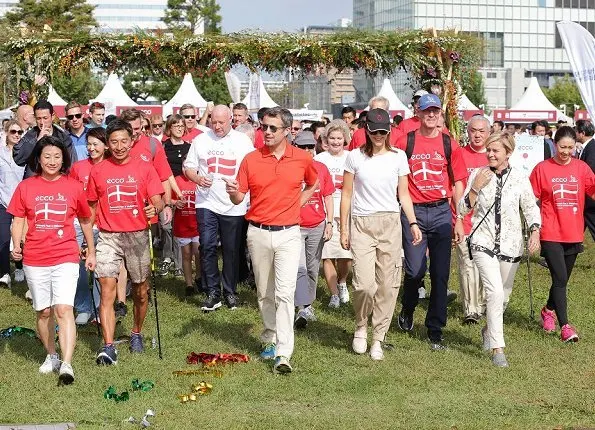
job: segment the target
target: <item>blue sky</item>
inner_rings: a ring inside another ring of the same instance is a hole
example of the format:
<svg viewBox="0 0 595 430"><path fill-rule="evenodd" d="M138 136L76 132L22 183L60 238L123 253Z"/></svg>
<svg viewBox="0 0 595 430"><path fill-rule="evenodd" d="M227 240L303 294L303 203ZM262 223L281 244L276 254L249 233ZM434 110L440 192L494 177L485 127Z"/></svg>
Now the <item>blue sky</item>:
<svg viewBox="0 0 595 430"><path fill-rule="evenodd" d="M352 18L353 0L313 0L287 1L279 0L275 1L255 0L217 0L221 7L222 25L223 31L227 33L240 31L246 29L259 29L266 32L277 31L284 31L293 32L309 25L327 25L335 22L341 18Z"/></svg>

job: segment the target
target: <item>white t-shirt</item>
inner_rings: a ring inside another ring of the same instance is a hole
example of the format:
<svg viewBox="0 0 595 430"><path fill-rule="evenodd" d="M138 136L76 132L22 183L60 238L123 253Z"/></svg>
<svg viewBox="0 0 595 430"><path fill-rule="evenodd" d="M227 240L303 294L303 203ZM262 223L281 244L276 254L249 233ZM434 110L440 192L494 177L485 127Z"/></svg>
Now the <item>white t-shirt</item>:
<svg viewBox="0 0 595 430"><path fill-rule="evenodd" d="M369 157L358 149L350 152L345 164L345 171L354 174L354 180L352 200L352 215L357 216L371 215L378 212L400 212L400 207L397 198L397 188L399 176L407 176L410 172L407 159L404 151L393 148L392 150L382 154Z"/></svg>
<svg viewBox="0 0 595 430"><path fill-rule="evenodd" d="M340 156L335 156L326 151L316 155L314 159L325 165L328 169L335 187L335 192L333 193L334 215L333 213L334 218L340 218L340 207L341 193L343 185L343 178L345 167L345 163L349 154L349 151L344 151Z"/></svg>
<svg viewBox="0 0 595 430"><path fill-rule="evenodd" d="M185 168L198 171L198 176L205 176L212 175L213 183L209 189L197 186L196 199L196 208L206 208L220 215L237 216L242 216L246 214L248 197L240 205L234 205L225 189L226 185L222 178L235 179L240 165L245 156L254 150L253 144L245 134L232 129L227 135L221 138L217 137L214 132L210 130L197 136L193 141L184 164Z"/></svg>

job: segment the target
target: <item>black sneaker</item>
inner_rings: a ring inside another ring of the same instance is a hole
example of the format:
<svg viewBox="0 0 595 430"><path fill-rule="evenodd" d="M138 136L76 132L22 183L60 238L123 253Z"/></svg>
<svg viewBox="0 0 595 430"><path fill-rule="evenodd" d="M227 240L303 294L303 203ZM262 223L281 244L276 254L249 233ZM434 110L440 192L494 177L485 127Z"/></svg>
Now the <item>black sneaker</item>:
<svg viewBox="0 0 595 430"><path fill-rule="evenodd" d="M165 259L159 266L157 270L157 274L160 276L166 276L173 267L174 265L172 261L168 259Z"/></svg>
<svg viewBox="0 0 595 430"><path fill-rule="evenodd" d="M478 324L481 318L481 315L473 313L464 317L463 321L463 325L473 325Z"/></svg>
<svg viewBox="0 0 595 430"><path fill-rule="evenodd" d="M105 346L101 348L98 352L96 359L96 363L99 365L113 365L117 364L117 351L113 345L108 345L110 346Z"/></svg>
<svg viewBox="0 0 595 430"><path fill-rule="evenodd" d="M140 353L144 352L144 347L143 338L142 334L138 333L131 333L130 338L130 343L129 348L131 353Z"/></svg>
<svg viewBox="0 0 595 430"><path fill-rule="evenodd" d="M443 337L440 335L429 335L428 340L429 341L431 350L435 351L439 351L448 350L447 346L443 343L444 341Z"/></svg>
<svg viewBox="0 0 595 430"><path fill-rule="evenodd" d="M400 312L398 319L398 324L401 329L401 330L409 332L412 331L413 327L413 315L408 315L403 311Z"/></svg>
<svg viewBox="0 0 595 430"><path fill-rule="evenodd" d="M201 310L206 311L213 311L221 307L222 306L220 298L214 293L211 293L207 298L202 307L201 306Z"/></svg>
<svg viewBox="0 0 595 430"><path fill-rule="evenodd" d="M225 297L225 301L227 306L230 310L234 310L237 309L238 305L238 301L235 295L229 295Z"/></svg>
<svg viewBox="0 0 595 430"><path fill-rule="evenodd" d="M115 317L118 318L122 318L126 316L127 314L127 305L123 302L117 301L114 305Z"/></svg>

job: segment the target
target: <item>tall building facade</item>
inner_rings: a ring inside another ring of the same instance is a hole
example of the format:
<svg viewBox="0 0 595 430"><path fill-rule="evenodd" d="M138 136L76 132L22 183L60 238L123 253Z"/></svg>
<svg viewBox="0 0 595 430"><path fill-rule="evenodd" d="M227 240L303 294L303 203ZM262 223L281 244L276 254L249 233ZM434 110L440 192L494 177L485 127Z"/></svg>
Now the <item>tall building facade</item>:
<svg viewBox="0 0 595 430"><path fill-rule="evenodd" d="M537 77L541 86L549 87L556 77L572 73L557 30L556 21L571 20L580 23L593 34L595 33L595 0L353 0L353 24L355 28L384 30L407 29L456 29L478 35L485 40L485 53L480 71L483 75L488 107L493 108L511 107L524 92L530 77ZM365 99L378 90L382 80L372 82L358 75L355 82L359 98ZM407 85L406 75L398 72L392 82L398 95L405 101L410 99L412 90Z"/></svg>

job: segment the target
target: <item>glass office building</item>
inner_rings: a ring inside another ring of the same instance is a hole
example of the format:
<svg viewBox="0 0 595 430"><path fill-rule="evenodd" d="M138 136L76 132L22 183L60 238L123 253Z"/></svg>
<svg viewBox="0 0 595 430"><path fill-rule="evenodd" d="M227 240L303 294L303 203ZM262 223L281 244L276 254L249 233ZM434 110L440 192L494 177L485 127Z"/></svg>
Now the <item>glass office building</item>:
<svg viewBox="0 0 595 430"><path fill-rule="evenodd" d="M572 72L555 26L558 20L571 20L580 23L593 34L595 33L595 0L353 0L353 24L355 28L387 30L421 28L452 29L477 34L485 40L485 53L480 71L483 75L489 107L507 107L515 103L523 93L529 77L536 76L541 85L547 87L552 84L554 78ZM356 87L362 99L373 95L381 83L381 79L371 82L358 74ZM411 89L406 86L406 75L398 72L392 82L396 92L405 102L411 98Z"/></svg>

